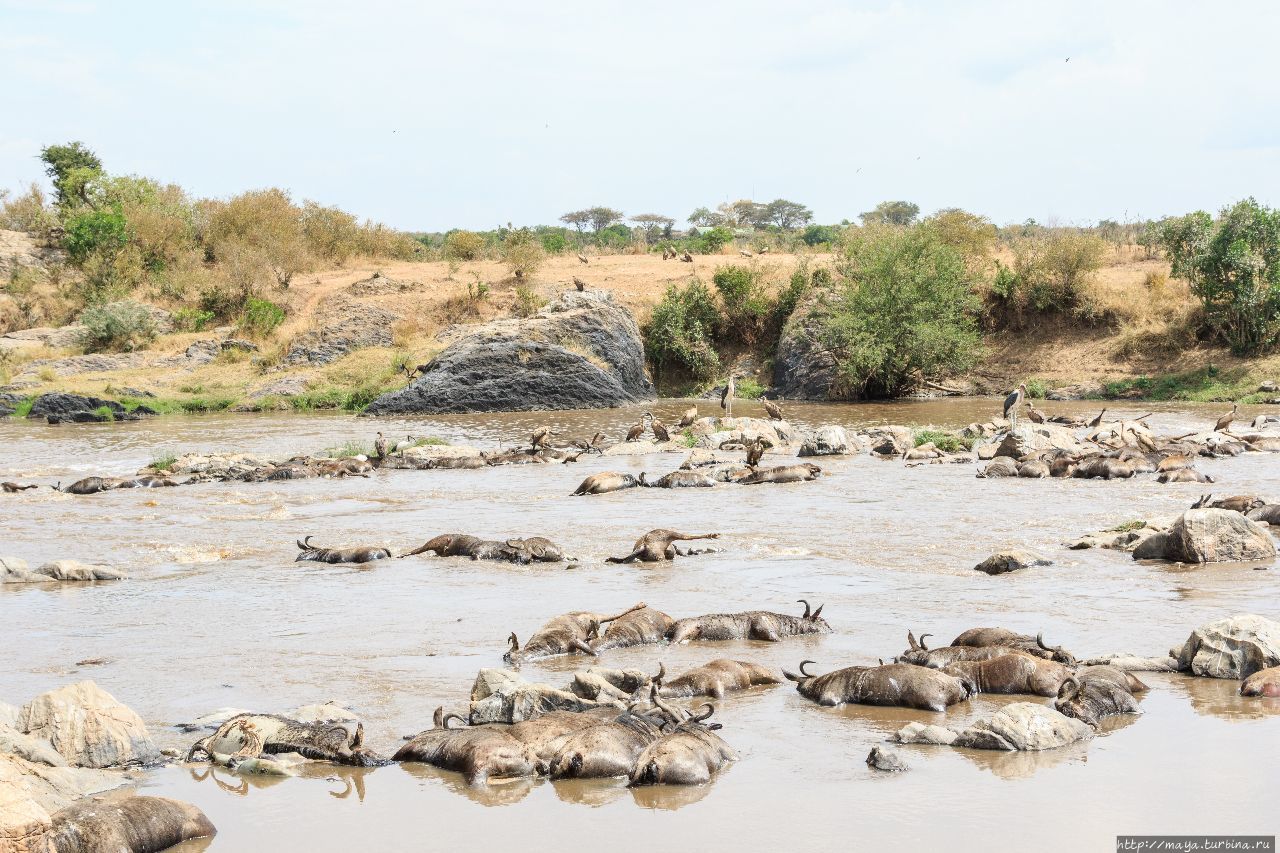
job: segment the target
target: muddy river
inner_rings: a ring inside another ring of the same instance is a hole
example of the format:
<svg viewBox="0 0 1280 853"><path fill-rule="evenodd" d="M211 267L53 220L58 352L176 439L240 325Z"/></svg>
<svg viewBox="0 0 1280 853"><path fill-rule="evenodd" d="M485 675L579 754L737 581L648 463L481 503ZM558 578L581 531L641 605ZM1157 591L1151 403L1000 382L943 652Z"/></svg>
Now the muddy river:
<svg viewBox="0 0 1280 853"><path fill-rule="evenodd" d="M1205 621L1248 611L1280 619L1280 571L1240 566L1193 568L1139 564L1119 551L1068 551L1060 545L1081 533L1187 507L1206 486L1157 484L1149 474L1129 481L975 480L973 465L906 466L865 456L820 460L829 475L805 484L682 490L638 489L596 497L569 497L584 475L603 470L666 473L682 461L676 453L468 471L381 471L366 479L223 484L74 496L45 490L0 496L0 552L37 564L57 557L101 561L129 570L128 582L0 590L0 700L15 704L69 681L91 678L142 715L162 747L186 747L194 738L173 725L227 705L273 712L331 699L362 714L369 744L391 754L404 736L428 728L436 705L463 711L477 669L500 665L508 633L526 636L550 617L571 610L616 611L642 600L677 617L754 608L798 612L797 597L825 603L833 635L609 651L601 664L675 672L726 655L790 669L807 657L823 670L897 655L910 627L944 644L965 628L996 625L1036 633L1085 657L1119 650L1158 655ZM1241 699L1233 682L1150 674L1142 714L1078 746L1040 753L996 753L936 747L903 747L911 772L880 775L863 764L868 751L910 719L958 725L1019 697L980 696L943 714L871 707L819 708L786 684L721 701L717 718L741 759L706 787L629 789L621 782L520 781L469 789L456 774L412 765L357 771L323 765L299 779L256 781L242 789L229 773L175 765L145 775L139 789L193 802L207 813L220 833L184 849L228 851L563 849L868 849L1105 850L1119 833L1276 833L1280 782L1280 700ZM541 423L584 438L598 429L617 439L638 410L372 420L336 415L213 415L117 424L62 426L0 420L0 478L67 483L90 474L127 475L165 452L243 451L282 457L373 437L375 429L485 446L522 441ZM492 538L542 534L560 543L581 563L531 567L420 556L358 568L293 562L296 538L310 534L323 544L384 544L399 553L450 530ZM796 425L904 423L953 427L993 416L996 400L786 406ZM721 532L724 551L656 566L604 564L653 527ZM1280 455L1254 454L1200 463L1222 493L1279 497ZM975 573L974 564L1009 543L1041 550L1055 564L1000 578ZM1151 422L1161 433L1182 433L1210 424L1223 407L1157 406ZM525 677L562 686L581 657L524 666ZM670 424L687 403L664 400L652 408ZM1058 403L1049 412L1098 410L1096 404ZM74 662L98 656L108 664L78 669ZM735 414L759 414L754 403L738 403Z"/></svg>

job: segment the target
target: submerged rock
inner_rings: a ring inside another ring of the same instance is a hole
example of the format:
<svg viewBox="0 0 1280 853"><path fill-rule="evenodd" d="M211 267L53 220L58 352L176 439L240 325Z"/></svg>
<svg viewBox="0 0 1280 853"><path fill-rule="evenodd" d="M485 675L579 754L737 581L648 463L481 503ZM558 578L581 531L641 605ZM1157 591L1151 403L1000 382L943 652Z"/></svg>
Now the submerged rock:
<svg viewBox="0 0 1280 853"><path fill-rule="evenodd" d="M862 438L856 435L852 441L843 426L825 425L805 434L798 456L802 457L836 455L842 455L862 452L866 448Z"/></svg>
<svg viewBox="0 0 1280 853"><path fill-rule="evenodd" d="M1258 615L1244 614L1215 621L1194 630L1177 655L1179 669L1200 676L1219 678L1242 679L1263 669L1280 665L1280 623Z"/></svg>
<svg viewBox="0 0 1280 853"><path fill-rule="evenodd" d="M991 575L1003 574L1020 570L1035 566L1042 566L1053 565L1051 561L1030 552L1018 549L1009 549L995 553L974 567L978 571Z"/></svg>
<svg viewBox="0 0 1280 853"><path fill-rule="evenodd" d="M874 746L866 758L866 763L874 769L887 772L901 772L910 769L901 754L889 747Z"/></svg>
<svg viewBox="0 0 1280 853"><path fill-rule="evenodd" d="M79 413L92 413L104 407L110 410L114 416L122 416L126 414L124 407L118 402L94 397L61 392L45 393L36 398L28 415L33 418L54 416L67 419Z"/></svg>
<svg viewBox="0 0 1280 853"><path fill-rule="evenodd" d="M655 399L654 387L646 374L643 344L635 318L606 291L565 292L531 318L499 320L471 328L429 363L423 373L406 388L380 396L366 410L367 415L606 408Z"/></svg>
<svg viewBox="0 0 1280 853"><path fill-rule="evenodd" d="M899 743L912 744L951 745L956 740L957 732L944 726L915 722L911 722L895 733L894 738Z"/></svg>
<svg viewBox="0 0 1280 853"><path fill-rule="evenodd" d="M1029 702L1020 702L1004 706L987 720L980 720L958 733L953 745L974 748L1025 751L1036 751L1061 747L1092 736L1093 732L1088 724L1065 715L1047 706Z"/></svg>
<svg viewBox="0 0 1280 853"><path fill-rule="evenodd" d="M56 560L42 565L34 570L30 570L24 560L11 557L0 557L0 583L34 583L56 581L81 582L124 579L128 576L122 571L105 566L87 564L73 560Z"/></svg>

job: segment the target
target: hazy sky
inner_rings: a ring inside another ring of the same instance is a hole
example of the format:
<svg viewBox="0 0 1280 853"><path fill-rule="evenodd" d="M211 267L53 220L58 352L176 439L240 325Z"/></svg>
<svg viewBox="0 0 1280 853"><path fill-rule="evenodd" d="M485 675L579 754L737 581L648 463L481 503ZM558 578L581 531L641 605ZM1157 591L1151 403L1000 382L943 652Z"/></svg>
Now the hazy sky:
<svg viewBox="0 0 1280 853"><path fill-rule="evenodd" d="M1280 206L1280 4L1272 2L729 2L392 3L375 0L214 2L77 2L0 0L0 186L12 187L40 177L39 147L78 138L98 152L110 172L146 174L212 197L272 185L403 228L428 230L553 222L564 211L597 204L685 218L693 208L743 197L795 199L811 206L821 222L851 218L883 199L908 198L926 210L959 205L997 220L1078 223L1214 209L1249 194Z"/></svg>

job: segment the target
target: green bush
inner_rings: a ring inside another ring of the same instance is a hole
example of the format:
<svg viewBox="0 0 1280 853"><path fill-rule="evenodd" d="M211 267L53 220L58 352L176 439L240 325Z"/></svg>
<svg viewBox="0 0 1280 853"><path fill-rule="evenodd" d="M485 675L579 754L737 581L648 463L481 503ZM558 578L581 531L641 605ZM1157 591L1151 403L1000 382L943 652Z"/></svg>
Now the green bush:
<svg viewBox="0 0 1280 853"><path fill-rule="evenodd" d="M462 230L455 230L447 233L444 239L443 248L443 254L448 259L460 261L472 261L478 258L484 247L484 238L480 235L470 231Z"/></svg>
<svg viewBox="0 0 1280 853"><path fill-rule="evenodd" d="M568 242L565 236L559 233L548 233L542 235L541 242L543 250L548 254L553 255L557 255L565 253L568 249Z"/></svg>
<svg viewBox="0 0 1280 853"><path fill-rule="evenodd" d="M1249 198L1221 211L1216 221L1202 211L1169 221L1163 227L1160 241L1171 259L1173 276L1187 279L1203 305L1206 318L1219 337L1238 355L1253 354L1273 347L1280 338L1280 210L1270 209Z"/></svg>
<svg viewBox="0 0 1280 853"><path fill-rule="evenodd" d="M733 233L730 229L720 226L700 231L692 241L693 250L700 254L719 254L722 248L733 240Z"/></svg>
<svg viewBox="0 0 1280 853"><path fill-rule="evenodd" d="M261 338L266 337L284 322L286 314L283 308L269 301L255 297L249 297L244 304L244 309L238 325L241 331L251 336Z"/></svg>
<svg viewBox="0 0 1280 853"><path fill-rule="evenodd" d="M154 316L146 306L130 300L126 300L88 308L80 316L79 321L84 327L81 342L87 352L114 351L128 351L144 347L156 338L157 331Z"/></svg>
<svg viewBox="0 0 1280 853"><path fill-rule="evenodd" d="M755 344L763 337L768 319L773 311L773 303L769 296L764 280L764 271L758 266L725 265L716 270L713 280L724 307L723 317L718 336L732 342L750 346Z"/></svg>
<svg viewBox="0 0 1280 853"><path fill-rule="evenodd" d="M976 439L966 439L954 433L926 429L914 430L914 446L918 447L927 443L932 443L940 450L946 453L953 453L970 450Z"/></svg>
<svg viewBox="0 0 1280 853"><path fill-rule="evenodd" d="M81 266L94 254L110 255L122 250L128 241L128 232L125 217L118 207L104 210L87 210L66 219L63 244L72 262Z"/></svg>
<svg viewBox="0 0 1280 853"><path fill-rule="evenodd" d="M214 312L195 308L184 308L173 312L173 322L175 330L185 332L196 332L203 331L209 322L216 318Z"/></svg>
<svg viewBox="0 0 1280 853"><path fill-rule="evenodd" d="M548 301L526 285L522 284L515 287L515 301L513 305L513 313L519 317L530 317L537 313Z"/></svg>
<svg viewBox="0 0 1280 853"><path fill-rule="evenodd" d="M802 242L809 246L816 246L824 244L831 244L835 242L837 236L836 229L830 226L820 225L809 225L804 230L801 235Z"/></svg>
<svg viewBox="0 0 1280 853"><path fill-rule="evenodd" d="M709 378L719 372L720 361L712 342L719 312L711 293L702 282L694 280L683 288L673 284L669 286L662 300L655 308L645 333L647 355L659 380L664 370L672 368L689 373L698 378Z"/></svg>
<svg viewBox="0 0 1280 853"><path fill-rule="evenodd" d="M943 243L930 227L918 226L904 229L864 228L846 242L840 268L846 284L818 315L820 340L835 357L847 395L858 398L896 397L913 386L919 377L951 373L972 368L980 354L979 335L971 312L977 308L971 293L972 280L961 253Z"/></svg>

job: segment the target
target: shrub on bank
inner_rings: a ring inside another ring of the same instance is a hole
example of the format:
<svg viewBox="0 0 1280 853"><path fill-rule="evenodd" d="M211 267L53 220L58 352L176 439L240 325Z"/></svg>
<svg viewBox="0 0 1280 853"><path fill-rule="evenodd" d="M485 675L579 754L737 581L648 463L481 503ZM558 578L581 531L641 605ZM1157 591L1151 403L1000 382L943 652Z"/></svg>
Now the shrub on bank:
<svg viewBox="0 0 1280 853"><path fill-rule="evenodd" d="M720 370L720 360L712 343L719 313L712 294L700 281L694 280L682 288L674 284L669 286L662 300L654 309L651 320L645 331L646 352L655 370L655 378L661 379L662 371L674 369L701 379L713 377Z"/></svg>
<svg viewBox="0 0 1280 853"><path fill-rule="evenodd" d="M286 316L284 309L278 305L267 300L254 297L249 297L244 304L244 309L238 325L240 330L247 335L258 338L263 338L269 335L282 324Z"/></svg>
<svg viewBox="0 0 1280 853"><path fill-rule="evenodd" d="M126 351L142 348L155 339L157 332L154 316L148 307L131 300L125 300L88 308L80 316L79 321L84 327L81 342L87 352Z"/></svg>

